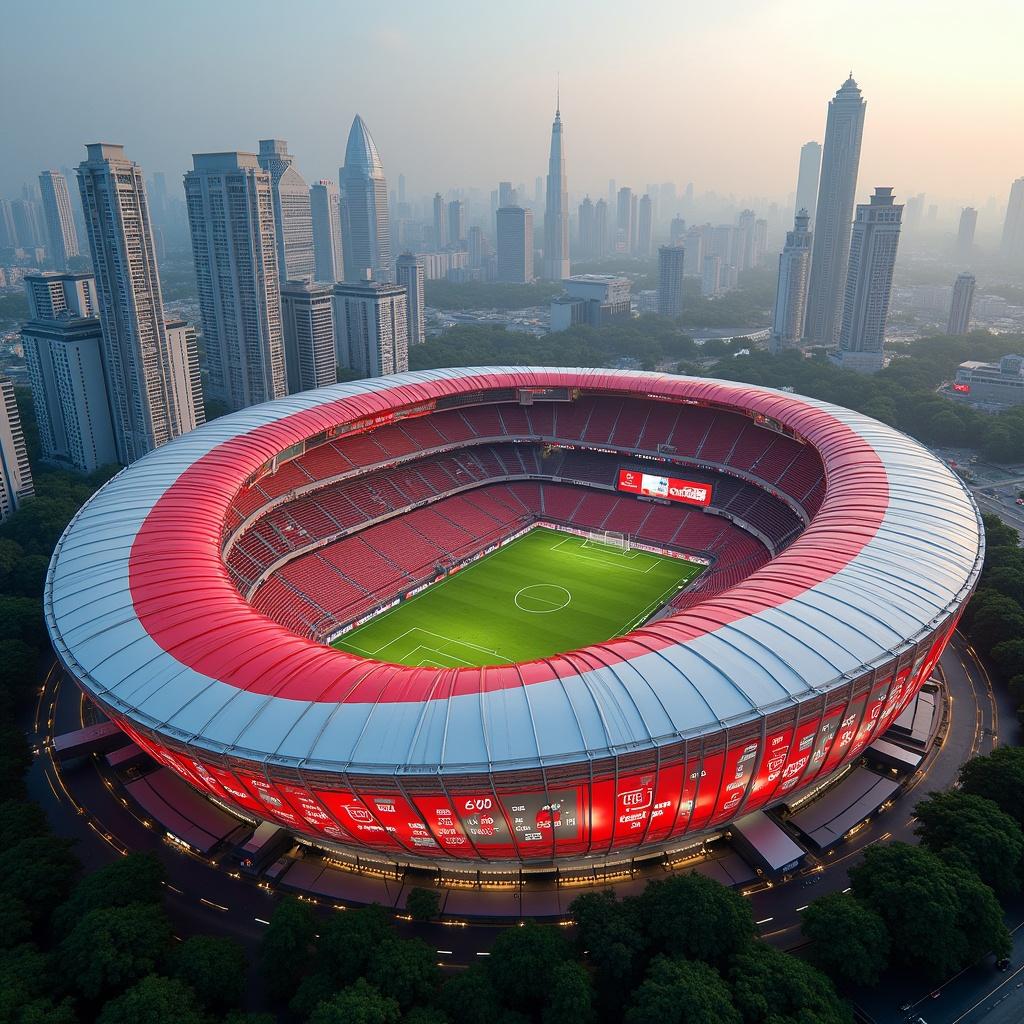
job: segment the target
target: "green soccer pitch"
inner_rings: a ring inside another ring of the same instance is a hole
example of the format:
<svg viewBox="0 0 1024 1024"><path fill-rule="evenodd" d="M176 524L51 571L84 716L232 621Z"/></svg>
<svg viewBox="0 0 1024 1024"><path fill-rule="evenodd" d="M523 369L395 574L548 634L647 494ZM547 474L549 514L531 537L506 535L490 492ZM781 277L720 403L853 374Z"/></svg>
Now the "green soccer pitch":
<svg viewBox="0 0 1024 1024"><path fill-rule="evenodd" d="M419 595L337 639L333 646L351 653L393 663L436 668L494 665L525 661L601 642L638 626L704 570L699 564L635 549L624 551L617 547L544 528L536 529L425 590Z"/></svg>

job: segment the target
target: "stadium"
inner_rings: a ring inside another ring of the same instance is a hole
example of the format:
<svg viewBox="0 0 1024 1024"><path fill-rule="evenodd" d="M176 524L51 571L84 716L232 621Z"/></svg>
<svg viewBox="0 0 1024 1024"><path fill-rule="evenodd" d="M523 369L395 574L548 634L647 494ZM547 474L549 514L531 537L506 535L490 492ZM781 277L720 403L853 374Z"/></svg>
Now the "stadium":
<svg viewBox="0 0 1024 1024"><path fill-rule="evenodd" d="M329 851L397 863L498 869L652 857L722 831L737 818L820 786L886 730L927 680L977 582L984 550L979 514L960 480L915 441L863 415L792 394L728 382L631 371L508 367L427 371L328 387L224 416L154 451L112 479L79 512L54 552L44 592L47 624L60 663L95 705L148 753L210 799L250 821L267 820Z"/></svg>

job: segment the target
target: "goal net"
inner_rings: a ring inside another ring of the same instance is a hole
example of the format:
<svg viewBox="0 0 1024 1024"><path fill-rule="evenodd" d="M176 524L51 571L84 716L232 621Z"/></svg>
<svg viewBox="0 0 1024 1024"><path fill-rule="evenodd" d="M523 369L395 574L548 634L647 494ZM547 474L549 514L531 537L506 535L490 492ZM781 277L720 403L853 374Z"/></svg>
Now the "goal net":
<svg viewBox="0 0 1024 1024"><path fill-rule="evenodd" d="M628 535L617 531L599 530L594 531L588 531L584 546L591 544L599 544L615 548L621 551L625 552L630 550L630 544Z"/></svg>

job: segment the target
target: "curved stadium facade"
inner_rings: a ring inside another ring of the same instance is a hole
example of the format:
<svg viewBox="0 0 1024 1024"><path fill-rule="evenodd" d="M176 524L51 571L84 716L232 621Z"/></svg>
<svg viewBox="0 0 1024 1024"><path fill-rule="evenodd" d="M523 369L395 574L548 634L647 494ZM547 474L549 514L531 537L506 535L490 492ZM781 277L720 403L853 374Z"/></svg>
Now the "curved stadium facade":
<svg viewBox="0 0 1024 1024"><path fill-rule="evenodd" d="M252 819L270 820L327 848L391 861L501 866L631 858L680 846L824 781L883 732L927 680L977 581L984 546L977 509L957 478L912 439L862 415L795 395L720 381L611 370L486 368L412 373L307 392L215 420L152 453L111 480L76 516L53 555L44 607L57 656L87 695L147 752L206 795ZM378 662L328 645L356 626L539 523L564 532L617 531L641 548L688 558L707 569L631 632L529 661L453 667ZM711 501L676 500L677 485Z"/></svg>

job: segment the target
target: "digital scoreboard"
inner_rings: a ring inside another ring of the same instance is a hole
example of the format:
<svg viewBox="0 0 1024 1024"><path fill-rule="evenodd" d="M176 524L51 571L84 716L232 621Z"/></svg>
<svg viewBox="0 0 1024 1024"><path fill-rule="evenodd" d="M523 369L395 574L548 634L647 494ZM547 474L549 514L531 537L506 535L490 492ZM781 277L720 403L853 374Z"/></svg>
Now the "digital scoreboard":
<svg viewBox="0 0 1024 1024"><path fill-rule="evenodd" d="M712 488L711 484L652 474L620 468L618 478L618 487L620 491L705 507L710 504L712 496Z"/></svg>

